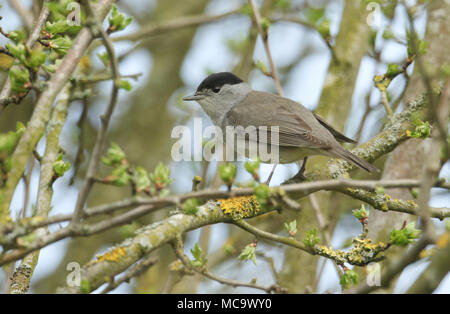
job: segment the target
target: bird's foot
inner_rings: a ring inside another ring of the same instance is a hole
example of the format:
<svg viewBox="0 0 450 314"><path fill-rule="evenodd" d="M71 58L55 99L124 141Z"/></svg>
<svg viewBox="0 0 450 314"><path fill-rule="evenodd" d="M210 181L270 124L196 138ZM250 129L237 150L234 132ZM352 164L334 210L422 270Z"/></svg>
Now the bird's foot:
<svg viewBox="0 0 450 314"><path fill-rule="evenodd" d="M293 176L290 180L295 180L295 181L299 180L302 181L306 181L306 176L305 178L304 174L306 167L306 162L308 158L309 157L304 157L303 162L297 174Z"/></svg>

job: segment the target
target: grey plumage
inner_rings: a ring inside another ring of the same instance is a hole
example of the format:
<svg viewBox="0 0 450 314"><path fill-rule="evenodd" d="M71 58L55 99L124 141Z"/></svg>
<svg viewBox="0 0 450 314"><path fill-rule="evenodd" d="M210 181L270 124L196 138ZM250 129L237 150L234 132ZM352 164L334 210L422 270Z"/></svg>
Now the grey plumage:
<svg viewBox="0 0 450 314"><path fill-rule="evenodd" d="M343 148L338 142L355 142L332 127L319 116L314 114L302 105L289 99L265 92L252 90L250 86L232 74L227 72L212 74L201 83L195 95L183 98L187 100L196 100L215 123L223 128L227 126L241 126L245 128L249 126L259 127L264 126L269 127L276 126L280 129L278 135L279 141L280 163L291 163L310 155L323 155L341 158L369 172L378 171L376 167ZM258 141L265 141L270 144L270 139L258 138Z"/></svg>

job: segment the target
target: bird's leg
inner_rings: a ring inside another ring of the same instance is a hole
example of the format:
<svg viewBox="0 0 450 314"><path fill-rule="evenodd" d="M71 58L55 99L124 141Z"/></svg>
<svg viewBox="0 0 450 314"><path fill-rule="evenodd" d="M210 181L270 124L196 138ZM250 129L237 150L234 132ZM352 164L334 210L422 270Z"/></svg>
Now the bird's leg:
<svg viewBox="0 0 450 314"><path fill-rule="evenodd" d="M303 160L303 162L298 172L292 179L301 179L299 180L304 181L306 180L306 176L305 178L304 174L306 167L306 163L308 158L306 155Z"/></svg>
<svg viewBox="0 0 450 314"><path fill-rule="evenodd" d="M269 185L270 182L277 166L277 164L274 164L274 165L270 173L268 178L265 183L267 185Z"/></svg>

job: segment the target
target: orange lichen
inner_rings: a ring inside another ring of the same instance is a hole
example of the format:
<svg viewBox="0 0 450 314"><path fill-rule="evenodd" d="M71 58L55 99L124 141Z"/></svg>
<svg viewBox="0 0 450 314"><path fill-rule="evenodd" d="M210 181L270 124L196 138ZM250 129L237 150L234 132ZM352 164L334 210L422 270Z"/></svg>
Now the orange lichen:
<svg viewBox="0 0 450 314"><path fill-rule="evenodd" d="M260 205L253 194L252 196L244 196L234 197L227 199L218 199L219 205L222 210L226 215L232 215L235 219L239 219L252 216L260 210Z"/></svg>
<svg viewBox="0 0 450 314"><path fill-rule="evenodd" d="M114 249L102 255L97 256L97 262L109 261L116 262L120 260L120 258L126 256L126 250L122 247L117 247L119 248L114 248Z"/></svg>

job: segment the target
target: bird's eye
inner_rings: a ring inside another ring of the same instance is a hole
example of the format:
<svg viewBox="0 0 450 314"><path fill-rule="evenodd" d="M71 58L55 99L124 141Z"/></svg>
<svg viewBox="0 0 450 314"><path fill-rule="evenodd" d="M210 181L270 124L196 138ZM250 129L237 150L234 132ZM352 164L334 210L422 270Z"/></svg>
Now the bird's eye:
<svg viewBox="0 0 450 314"><path fill-rule="evenodd" d="M214 93L218 93L220 91L220 87L214 87L213 90Z"/></svg>

